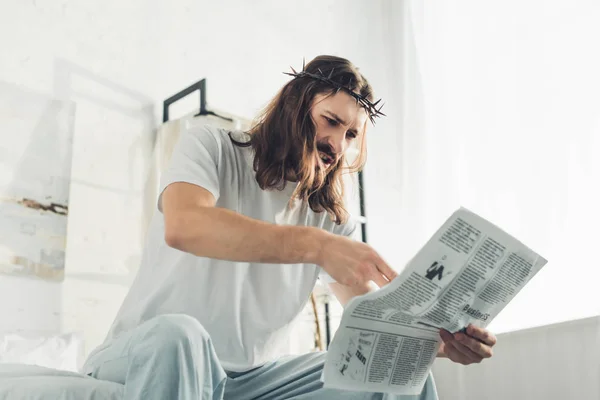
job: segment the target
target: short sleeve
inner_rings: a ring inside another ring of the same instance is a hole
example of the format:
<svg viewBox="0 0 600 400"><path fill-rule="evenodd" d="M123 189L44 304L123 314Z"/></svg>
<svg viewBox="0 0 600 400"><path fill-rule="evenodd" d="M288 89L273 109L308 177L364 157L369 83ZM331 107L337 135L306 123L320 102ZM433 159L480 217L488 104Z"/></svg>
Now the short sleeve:
<svg viewBox="0 0 600 400"><path fill-rule="evenodd" d="M335 229L333 233L348 237L349 239L356 240L356 235L358 228L359 224L357 220L350 218L346 223L342 225L336 231ZM333 283L336 282L324 269L320 267L320 271L318 276L320 281L325 284Z"/></svg>
<svg viewBox="0 0 600 400"><path fill-rule="evenodd" d="M159 209L162 213L161 198L163 192L170 184L178 182L185 182L199 186L207 190L217 199L219 198L219 176L218 172L221 150L221 141L219 140L218 133L208 126L202 126L182 131L179 140L175 146L169 162L161 177L160 182L158 205Z"/></svg>

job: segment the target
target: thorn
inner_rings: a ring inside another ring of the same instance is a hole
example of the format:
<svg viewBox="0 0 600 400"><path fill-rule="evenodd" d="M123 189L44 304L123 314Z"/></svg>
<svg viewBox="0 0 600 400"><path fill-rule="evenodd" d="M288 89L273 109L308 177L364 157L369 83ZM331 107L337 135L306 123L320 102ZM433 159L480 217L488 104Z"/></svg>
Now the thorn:
<svg viewBox="0 0 600 400"><path fill-rule="evenodd" d="M332 68L328 77L328 79L331 79L333 75L335 68Z"/></svg>
<svg viewBox="0 0 600 400"><path fill-rule="evenodd" d="M302 71L305 71L305 57L303 57L303 64Z"/></svg>
<svg viewBox="0 0 600 400"><path fill-rule="evenodd" d="M318 72L322 75L324 75L320 68L317 68Z"/></svg>
<svg viewBox="0 0 600 400"><path fill-rule="evenodd" d="M373 106L377 106L378 104L381 100L380 98L379 100L374 103L373 102Z"/></svg>
<svg viewBox="0 0 600 400"><path fill-rule="evenodd" d="M296 70L291 66L290 67L294 74L297 74Z"/></svg>

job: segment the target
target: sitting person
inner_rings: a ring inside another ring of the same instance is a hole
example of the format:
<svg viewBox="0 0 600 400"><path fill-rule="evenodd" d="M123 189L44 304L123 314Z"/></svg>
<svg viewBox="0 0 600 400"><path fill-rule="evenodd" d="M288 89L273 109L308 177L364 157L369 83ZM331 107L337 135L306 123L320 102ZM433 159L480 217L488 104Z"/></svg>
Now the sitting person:
<svg viewBox="0 0 600 400"><path fill-rule="evenodd" d="M161 181L158 210L151 223L141 267L105 341L88 358L83 371L97 378L124 383L124 399L312 399L438 398L430 375L420 396L402 396L325 389L320 379L327 352L282 357L291 322L301 312L319 276L325 277L341 303L370 290L370 281L381 287L392 281L397 274L369 245L349 239L356 227L343 208L341 173L361 168L365 159L366 125L380 115L369 83L347 59L319 55L281 89L249 132L231 132L206 126L183 132ZM467 365L490 356L495 339L488 331L475 327L460 339L444 331L439 355ZM356 165L349 167L344 155L354 141L361 150Z"/></svg>

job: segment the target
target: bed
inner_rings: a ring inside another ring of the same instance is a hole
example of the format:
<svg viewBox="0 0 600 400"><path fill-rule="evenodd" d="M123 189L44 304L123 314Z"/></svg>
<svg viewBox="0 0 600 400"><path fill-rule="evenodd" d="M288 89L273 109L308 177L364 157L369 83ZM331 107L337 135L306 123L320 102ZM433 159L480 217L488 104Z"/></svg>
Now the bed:
<svg viewBox="0 0 600 400"><path fill-rule="evenodd" d="M39 366L22 364L0 364L0 400L122 400L123 386L112 382L98 380L75 372L58 370Z"/></svg>
<svg viewBox="0 0 600 400"><path fill-rule="evenodd" d="M116 383L98 380L82 374L78 372L83 358L83 342L80 335L75 333L51 334L37 334L18 332L0 333L0 400L120 400L123 396L123 386Z"/></svg>

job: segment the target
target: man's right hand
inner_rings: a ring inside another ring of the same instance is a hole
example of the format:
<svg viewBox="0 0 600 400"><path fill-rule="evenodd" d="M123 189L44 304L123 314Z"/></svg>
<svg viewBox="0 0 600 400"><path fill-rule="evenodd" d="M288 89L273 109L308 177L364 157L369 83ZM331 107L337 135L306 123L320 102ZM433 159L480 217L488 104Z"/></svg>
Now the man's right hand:
<svg viewBox="0 0 600 400"><path fill-rule="evenodd" d="M393 280L398 275L381 257L372 247L364 243L352 240L346 237L332 234L327 234L321 244L317 257L317 264L323 268L329 275L339 283L348 286L360 286L372 281L381 287Z"/></svg>

